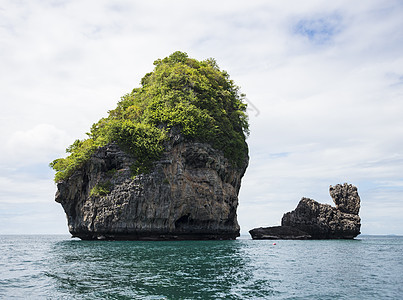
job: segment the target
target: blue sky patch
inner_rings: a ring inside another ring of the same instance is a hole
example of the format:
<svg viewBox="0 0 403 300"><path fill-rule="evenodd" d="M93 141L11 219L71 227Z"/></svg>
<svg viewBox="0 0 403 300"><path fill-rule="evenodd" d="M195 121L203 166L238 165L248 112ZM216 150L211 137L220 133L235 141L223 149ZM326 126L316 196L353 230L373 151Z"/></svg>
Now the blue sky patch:
<svg viewBox="0 0 403 300"><path fill-rule="evenodd" d="M270 152L269 157L273 159L286 157L290 155L290 152L281 152L277 153L271 153Z"/></svg>
<svg viewBox="0 0 403 300"><path fill-rule="evenodd" d="M340 32L341 28L342 18L338 15L333 15L331 16L308 19L303 19L297 22L294 28L295 33L303 36L307 38L312 42L319 44L323 44L331 40L333 36Z"/></svg>

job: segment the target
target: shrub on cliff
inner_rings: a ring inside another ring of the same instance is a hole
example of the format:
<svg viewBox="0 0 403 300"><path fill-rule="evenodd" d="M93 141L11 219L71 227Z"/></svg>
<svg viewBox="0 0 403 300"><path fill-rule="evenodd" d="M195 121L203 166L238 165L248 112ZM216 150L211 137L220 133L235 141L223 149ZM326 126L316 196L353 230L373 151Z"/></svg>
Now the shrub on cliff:
<svg viewBox="0 0 403 300"><path fill-rule="evenodd" d="M245 95L239 93L239 89L229 77L225 71L220 70L214 59L200 61L188 57L186 53L178 51L163 59L159 59L154 62L155 67L153 71L147 74L142 78L140 87L123 96L115 109L110 111L108 117L100 120L92 126L88 139L75 141L66 151L70 155L65 158L56 159L49 165L56 171L55 178L56 182L66 179L89 158L96 148L103 146L111 142L116 142L124 149L138 158L138 163L133 168L134 174L147 172L153 161L159 158L163 151L167 134L173 127L180 128L182 133L187 139L209 143L216 149L222 150L224 154L234 166L241 166L248 152L245 138L248 133L248 121L246 113L246 105L243 101Z"/></svg>

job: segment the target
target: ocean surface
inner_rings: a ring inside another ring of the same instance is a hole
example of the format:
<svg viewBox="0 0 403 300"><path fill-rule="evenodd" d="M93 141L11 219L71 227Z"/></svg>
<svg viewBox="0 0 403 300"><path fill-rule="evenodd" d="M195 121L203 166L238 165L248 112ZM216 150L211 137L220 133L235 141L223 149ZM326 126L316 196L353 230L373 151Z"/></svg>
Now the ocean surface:
<svg viewBox="0 0 403 300"><path fill-rule="evenodd" d="M255 241L245 237L232 241L178 241L168 242L116 241L81 241L65 235L2 235L0 239L0 299L403 299L403 237L361 236L354 240L310 241Z"/></svg>

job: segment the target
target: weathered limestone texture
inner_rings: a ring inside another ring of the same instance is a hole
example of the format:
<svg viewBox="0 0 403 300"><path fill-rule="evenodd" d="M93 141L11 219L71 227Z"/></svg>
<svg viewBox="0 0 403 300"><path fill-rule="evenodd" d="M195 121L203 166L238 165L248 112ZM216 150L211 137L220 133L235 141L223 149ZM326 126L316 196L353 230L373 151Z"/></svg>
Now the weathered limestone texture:
<svg viewBox="0 0 403 300"><path fill-rule="evenodd" d="M83 167L66 180L57 184L56 201L62 204L67 216L69 230L73 236L85 239L161 240L166 239L235 239L239 234L239 226L237 220L238 195L242 178L248 164L248 157L245 157L243 168L235 169L223 155L208 144L185 141L180 134L170 139L163 157L153 164L152 172L133 177L130 169L136 159L123 151L115 144L110 144L97 150ZM108 191L96 194L93 189L97 186L105 187Z"/></svg>
<svg viewBox="0 0 403 300"><path fill-rule="evenodd" d="M352 239L360 234L360 218L358 214L360 207L360 199L356 187L350 184L344 183L343 185L339 184L335 186L330 186L329 190L336 207L319 203L314 200L307 198L302 198L295 210L284 214L282 220L282 230L276 229L277 235L272 234L274 227L269 227L264 230L260 229L258 236L254 230L250 231L252 238L261 238L261 236L277 236L277 238L290 239ZM284 230L287 228L293 228L299 230L295 235L291 235Z"/></svg>
<svg viewBox="0 0 403 300"><path fill-rule="evenodd" d="M335 186L330 186L329 192L335 204L337 209L344 213L358 215L360 207L360 198L358 194L357 187L350 184L344 183L344 185L339 184Z"/></svg>

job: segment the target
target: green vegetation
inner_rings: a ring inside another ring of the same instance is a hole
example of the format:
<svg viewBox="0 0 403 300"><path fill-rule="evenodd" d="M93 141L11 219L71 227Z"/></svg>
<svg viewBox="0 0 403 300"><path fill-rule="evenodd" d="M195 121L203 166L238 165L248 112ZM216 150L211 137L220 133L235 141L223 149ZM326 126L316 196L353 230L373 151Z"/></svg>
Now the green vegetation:
<svg viewBox="0 0 403 300"><path fill-rule="evenodd" d="M66 151L70 155L65 158L56 159L49 165L56 171L55 178L56 182L67 179L74 171L85 163L96 149L114 141L126 151L138 158L137 163L131 167L134 175L147 172L154 161L162 155L164 148L164 142L167 138L170 130L174 127L180 128L182 133L187 139L210 143L215 148L223 151L225 156L236 166L241 166L248 151L245 138L248 133L248 121L246 113L246 106L243 102L245 95L239 93L239 89L229 77L225 71L220 70L214 59L200 61L188 57L186 53L176 52L168 57L156 60L154 71L145 75L141 81L141 87L135 89L130 93L123 96L115 109L110 111L108 118L103 118L92 126L88 139L75 141Z"/></svg>
<svg viewBox="0 0 403 300"><path fill-rule="evenodd" d="M110 193L112 186L113 186L111 182L109 181L105 182L104 182L96 184L91 190L90 192L90 196L104 196Z"/></svg>

